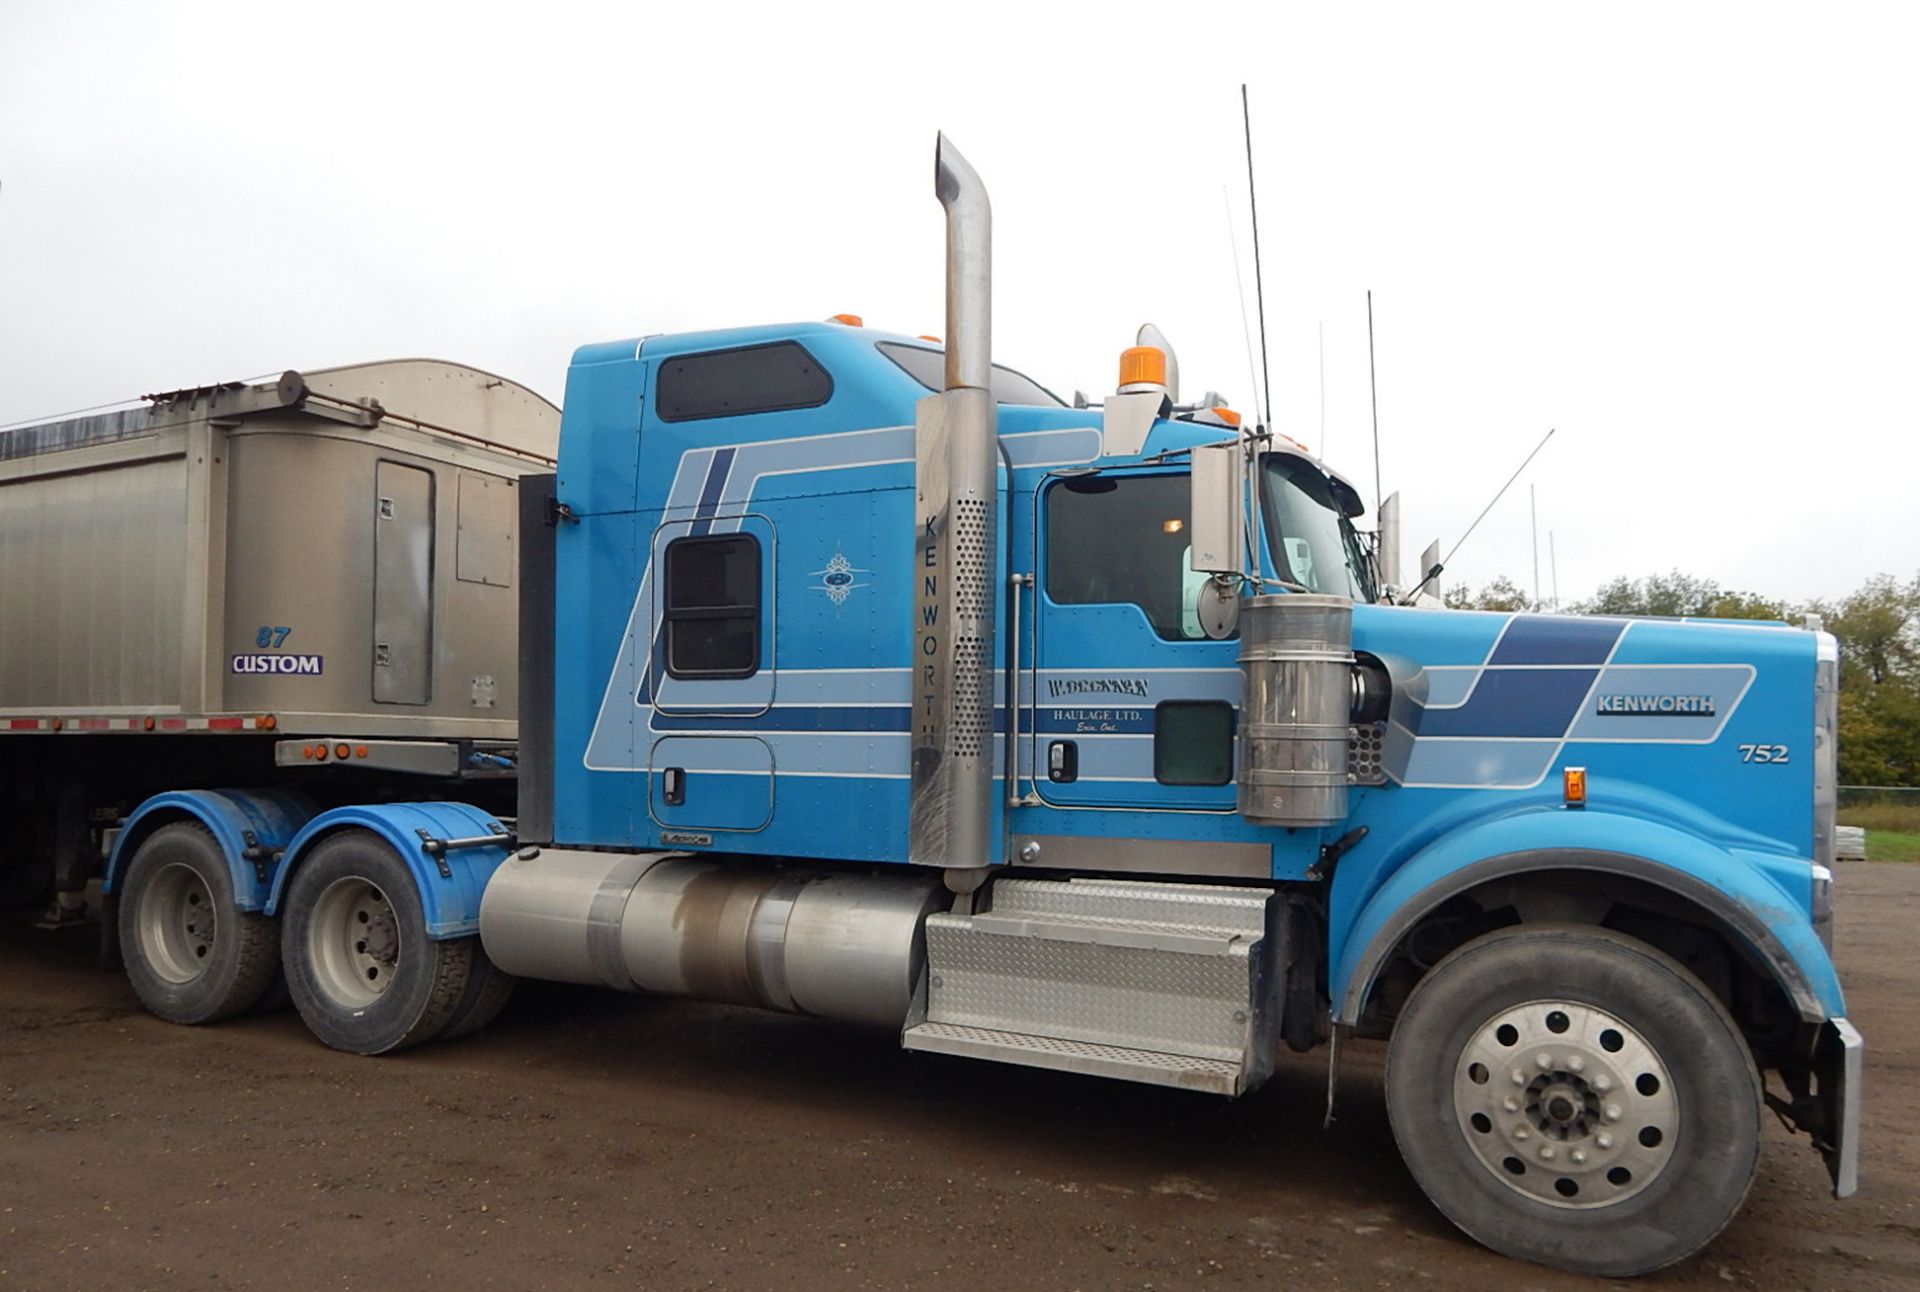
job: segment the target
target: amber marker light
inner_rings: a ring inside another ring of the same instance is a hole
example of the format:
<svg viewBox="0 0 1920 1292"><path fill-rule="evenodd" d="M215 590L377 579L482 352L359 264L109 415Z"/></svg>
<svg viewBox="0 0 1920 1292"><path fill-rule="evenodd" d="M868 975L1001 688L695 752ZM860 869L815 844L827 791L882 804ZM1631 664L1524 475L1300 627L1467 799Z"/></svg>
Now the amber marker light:
<svg viewBox="0 0 1920 1292"><path fill-rule="evenodd" d="M1566 805L1571 808L1580 808L1585 806L1587 797L1587 776L1586 769L1579 767L1568 767L1563 770L1563 798Z"/></svg>
<svg viewBox="0 0 1920 1292"><path fill-rule="evenodd" d="M275 715L271 714L258 716L257 725L260 729L272 730L277 728L277 719Z"/></svg>
<svg viewBox="0 0 1920 1292"><path fill-rule="evenodd" d="M143 719L142 730L150 732L155 729L155 720L152 716L148 716Z"/></svg>
<svg viewBox="0 0 1920 1292"><path fill-rule="evenodd" d="M363 745L359 745L355 747L354 754L356 758L361 759L367 758L369 752L367 746Z"/></svg>
<svg viewBox="0 0 1920 1292"><path fill-rule="evenodd" d="M1164 533L1171 535L1180 533L1185 527L1185 522L1179 518L1171 518L1163 522L1162 529Z"/></svg>
<svg viewBox="0 0 1920 1292"><path fill-rule="evenodd" d="M863 317L850 313L839 313L831 316L829 320L851 327L864 327Z"/></svg>
<svg viewBox="0 0 1920 1292"><path fill-rule="evenodd" d="M1160 348L1149 346L1135 346L1123 350L1120 357L1120 386L1122 390L1135 385L1166 385L1166 355Z"/></svg>
<svg viewBox="0 0 1920 1292"><path fill-rule="evenodd" d="M1242 426L1242 415L1237 411L1225 406L1216 406L1210 410L1219 419L1231 426L1238 427Z"/></svg>
<svg viewBox="0 0 1920 1292"><path fill-rule="evenodd" d="M336 745L333 752L335 757L342 760L348 759L351 755L352 751L350 746L343 742Z"/></svg>

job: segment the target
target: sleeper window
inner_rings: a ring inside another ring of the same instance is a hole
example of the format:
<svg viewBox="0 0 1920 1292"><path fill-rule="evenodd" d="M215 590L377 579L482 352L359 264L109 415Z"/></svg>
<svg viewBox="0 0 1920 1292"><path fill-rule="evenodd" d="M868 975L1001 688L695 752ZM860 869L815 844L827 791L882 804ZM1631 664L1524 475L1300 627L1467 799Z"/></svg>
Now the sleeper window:
<svg viewBox="0 0 1920 1292"><path fill-rule="evenodd" d="M746 678L758 671L760 654L761 548L757 539L748 533L678 538L666 548L665 613L666 659L668 675L678 678Z"/></svg>
<svg viewBox="0 0 1920 1292"><path fill-rule="evenodd" d="M808 350L794 341L670 357L661 362L655 408L662 422L677 422L816 407L826 403L833 393L833 379Z"/></svg>

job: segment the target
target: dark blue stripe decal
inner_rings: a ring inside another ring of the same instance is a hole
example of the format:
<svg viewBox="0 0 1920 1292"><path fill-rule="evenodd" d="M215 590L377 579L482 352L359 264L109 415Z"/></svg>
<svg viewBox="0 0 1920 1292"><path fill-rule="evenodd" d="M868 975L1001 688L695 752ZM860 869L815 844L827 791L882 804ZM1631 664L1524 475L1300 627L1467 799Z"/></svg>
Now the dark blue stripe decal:
<svg viewBox="0 0 1920 1292"><path fill-rule="evenodd" d="M1489 663L1495 665L1552 664L1602 664L1627 625L1625 620L1574 617L1524 615L1511 620Z"/></svg>
<svg viewBox="0 0 1920 1292"><path fill-rule="evenodd" d="M820 706L782 705L765 712L737 714L679 715L655 712L649 724L654 731L683 731L804 732L855 734L903 732L911 729L911 706ZM1114 734L1151 735L1154 729L1151 710L1128 710L1102 718L1065 718L1043 709L1036 730L1023 721L1023 733L1050 736ZM998 736L1007 733L1006 709L996 707L994 729Z"/></svg>
<svg viewBox="0 0 1920 1292"><path fill-rule="evenodd" d="M689 531L691 535L705 535L710 531L711 518L716 510L737 452L737 448L725 447L714 452L696 509L696 517Z"/></svg>
<svg viewBox="0 0 1920 1292"><path fill-rule="evenodd" d="M1416 736L1563 738L1597 676L1597 669L1542 669L1506 670L1486 669L1466 703L1456 708L1427 709L1417 717Z"/></svg>

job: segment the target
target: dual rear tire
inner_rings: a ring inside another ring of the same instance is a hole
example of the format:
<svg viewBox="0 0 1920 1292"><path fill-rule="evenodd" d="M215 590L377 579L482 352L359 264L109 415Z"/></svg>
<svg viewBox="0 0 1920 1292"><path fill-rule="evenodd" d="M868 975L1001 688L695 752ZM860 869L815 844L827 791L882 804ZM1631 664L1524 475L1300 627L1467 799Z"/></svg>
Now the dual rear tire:
<svg viewBox="0 0 1920 1292"><path fill-rule="evenodd" d="M197 824L179 822L158 828L137 850L121 884L118 937L130 980L144 1005L167 1021L194 1025L230 1018L262 1005L284 969L284 989L311 1032L332 1048L359 1054L380 1054L479 1030L502 1009L515 982L487 959L476 938L430 939L418 888L406 865L384 841L360 831L325 838L299 865L283 896L281 920L238 910L227 863L214 839Z"/></svg>

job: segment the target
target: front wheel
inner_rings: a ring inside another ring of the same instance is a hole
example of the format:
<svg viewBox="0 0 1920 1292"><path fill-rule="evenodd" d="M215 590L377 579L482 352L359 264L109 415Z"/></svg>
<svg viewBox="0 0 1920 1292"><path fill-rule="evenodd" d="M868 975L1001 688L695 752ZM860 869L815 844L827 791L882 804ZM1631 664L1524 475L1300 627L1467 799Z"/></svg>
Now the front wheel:
<svg viewBox="0 0 1920 1292"><path fill-rule="evenodd" d="M282 955L289 992L305 1024L322 1042L338 1050L370 1055L399 1050L441 1034L463 1000L471 968L474 939L436 940L427 937L423 906L411 872L388 845L367 833L351 832L324 839L294 873L284 902Z"/></svg>
<svg viewBox="0 0 1920 1292"><path fill-rule="evenodd" d="M1402 1154L1426 1195L1467 1235L1507 1255L1587 1274L1625 1277L1658 1269L1702 1249L1743 1205L1759 1153L1761 1080L1735 1022L1704 985L1674 960L1644 944L1598 927L1522 926L1491 933L1453 952L1418 984L1392 1034L1386 1077L1388 1112Z"/></svg>

